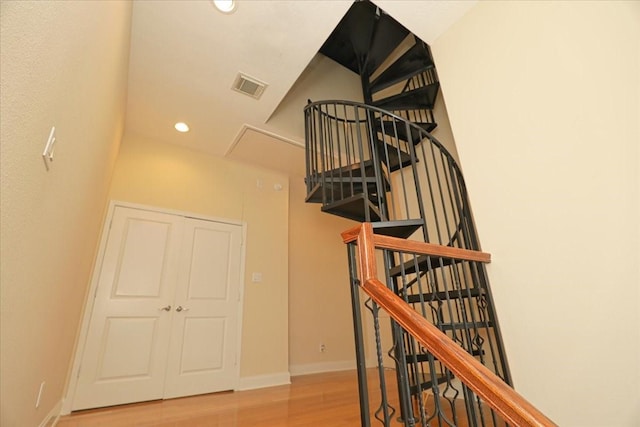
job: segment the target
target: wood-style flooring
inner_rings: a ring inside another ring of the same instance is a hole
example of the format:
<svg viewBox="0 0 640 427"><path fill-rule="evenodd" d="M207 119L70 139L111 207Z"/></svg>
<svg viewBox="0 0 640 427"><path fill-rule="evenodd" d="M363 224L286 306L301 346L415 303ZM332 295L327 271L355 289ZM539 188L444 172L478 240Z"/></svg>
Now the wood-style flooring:
<svg viewBox="0 0 640 427"><path fill-rule="evenodd" d="M217 393L183 398L156 401L81 411L60 418L56 427L249 427L361 427L356 371L343 371L294 377L288 385L246 391ZM386 382L390 403L397 408L397 389L395 385L395 371L389 370L386 374ZM380 402L376 369L368 370L368 378L371 402ZM457 426L468 427L467 419L460 419L465 412L463 400L456 400L456 406L458 414ZM400 414L395 414L393 425L401 426L397 419ZM500 421L495 424L490 422L482 425L505 425ZM372 418L372 425L378 426L382 424ZM428 425L440 425L435 420ZM449 420L451 412L446 410Z"/></svg>
<svg viewBox="0 0 640 427"><path fill-rule="evenodd" d="M360 425L356 371L345 371L293 377L290 385L279 386L255 390L217 393L190 397L141 403L76 412L60 418L57 427L126 427L132 426L147 427L225 427L248 426L274 427L289 426L317 426L356 427Z"/></svg>

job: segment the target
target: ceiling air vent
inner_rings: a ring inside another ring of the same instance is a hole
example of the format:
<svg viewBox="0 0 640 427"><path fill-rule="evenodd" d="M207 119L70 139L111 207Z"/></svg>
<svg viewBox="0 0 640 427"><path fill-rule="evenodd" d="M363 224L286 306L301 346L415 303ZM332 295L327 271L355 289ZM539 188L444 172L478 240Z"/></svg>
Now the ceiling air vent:
<svg viewBox="0 0 640 427"><path fill-rule="evenodd" d="M232 89L257 99L262 95L267 85L267 84L259 80L239 72L232 87Z"/></svg>

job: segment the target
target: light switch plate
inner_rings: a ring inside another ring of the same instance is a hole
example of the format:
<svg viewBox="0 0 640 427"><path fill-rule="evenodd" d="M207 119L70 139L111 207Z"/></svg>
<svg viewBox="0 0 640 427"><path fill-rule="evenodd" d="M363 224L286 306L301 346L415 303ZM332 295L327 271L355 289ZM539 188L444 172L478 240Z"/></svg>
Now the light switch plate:
<svg viewBox="0 0 640 427"><path fill-rule="evenodd" d="M55 131L55 127L56 126L52 127L46 144L42 155L45 165L46 169L49 170L49 169L54 157L54 147L56 140Z"/></svg>

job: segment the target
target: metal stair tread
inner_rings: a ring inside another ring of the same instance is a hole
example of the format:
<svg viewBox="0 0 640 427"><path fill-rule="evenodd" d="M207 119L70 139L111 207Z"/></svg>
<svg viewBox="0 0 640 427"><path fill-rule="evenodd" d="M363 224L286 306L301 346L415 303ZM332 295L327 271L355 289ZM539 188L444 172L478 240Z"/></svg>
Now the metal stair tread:
<svg viewBox="0 0 640 427"><path fill-rule="evenodd" d="M372 223L373 232L377 234L401 238L407 238L424 225L424 221L421 219L411 219L407 220L381 221Z"/></svg>
<svg viewBox="0 0 640 427"><path fill-rule="evenodd" d="M321 209L323 212L327 212L360 222L368 221L365 214L365 209L369 209L370 215L369 221L374 222L380 221L382 217L375 203L365 198L362 193L323 205Z"/></svg>
<svg viewBox="0 0 640 427"><path fill-rule="evenodd" d="M311 190L309 190L305 198L305 202L308 203L322 203L322 196L321 185L320 183L316 183Z"/></svg>
<svg viewBox="0 0 640 427"><path fill-rule="evenodd" d="M363 193L365 183L366 184L371 202L377 202L377 188L376 179L372 177L361 178L357 177L350 179L346 177L344 178L329 178L324 180L324 187L322 182L316 183L306 197L305 201L311 203L323 203L323 188L325 188L325 193L330 200L336 201L340 199L344 199L346 194L348 197ZM385 190L389 190L389 185L387 182Z"/></svg>
<svg viewBox="0 0 640 427"><path fill-rule="evenodd" d="M365 160L367 161L353 163L342 166L339 166L336 168L324 171L324 176L327 177L338 176L336 177L345 176L353 176L355 177L362 176L363 171L364 169L364 176L375 177L375 169L372 160Z"/></svg>
<svg viewBox="0 0 640 427"><path fill-rule="evenodd" d="M472 288L470 289L464 289L447 291L431 292L419 294L406 295L405 300L410 304L417 304L423 302L428 303L434 301L441 301L458 299L473 298L484 294L480 288Z"/></svg>
<svg viewBox="0 0 640 427"><path fill-rule="evenodd" d="M312 203L323 203L322 195L323 185L327 186L325 191L332 194L338 194L342 196L338 197L333 197L330 199L343 199L344 193L350 196L362 192L366 182L369 194L375 194L377 191L377 181L372 159L367 161L355 163L335 168L313 177L309 177L305 178L305 183L309 184L309 179L313 179L314 183L313 187L307 194L305 201ZM390 183L385 173L382 174L384 190L389 192L390 188ZM364 178L362 174L364 168Z"/></svg>
<svg viewBox="0 0 640 427"><path fill-rule="evenodd" d="M439 359L436 356L428 353L416 353L418 354L410 353L405 354L405 361L407 364L411 364L428 362L431 357L435 361ZM478 350L474 350L469 353L473 356L480 356L485 354L484 350Z"/></svg>
<svg viewBox="0 0 640 427"><path fill-rule="evenodd" d="M376 93L404 80L406 80L424 71L434 67L434 62L424 42L420 41L416 41L416 43L404 53L395 61L390 65L370 83L370 88L372 93Z"/></svg>
<svg viewBox="0 0 640 427"><path fill-rule="evenodd" d="M422 374L422 373L418 375L419 383L417 384L410 385L410 391L411 395L415 395L421 392L430 391L433 386L433 381L429 374L429 379L426 379L428 374ZM453 379L453 373L448 376L444 375L436 375L436 384L440 385L447 382L451 379Z"/></svg>
<svg viewBox="0 0 640 427"><path fill-rule="evenodd" d="M435 326L442 331L460 330L464 329L467 330L471 330L479 328L490 328L494 326L493 321L472 321L470 322L455 322L435 324Z"/></svg>
<svg viewBox="0 0 640 427"><path fill-rule="evenodd" d="M397 277L403 274L408 275L416 272L416 263L419 272L426 272L430 262L431 269L447 266L460 261L449 258L445 258L436 256L420 255L413 259L409 260L400 265L393 267L389 271L389 275L392 277Z"/></svg>
<svg viewBox="0 0 640 427"><path fill-rule="evenodd" d="M376 122L376 130L381 133L392 136L407 142L410 142L416 145L424 139L424 134L412 126L406 126L405 121L395 120L383 120ZM412 124L417 126L426 132L429 133L437 127L437 123L427 122L409 122ZM411 138L408 137L410 133Z"/></svg>
<svg viewBox="0 0 640 427"><path fill-rule="evenodd" d="M431 83L431 84L414 89L374 101L372 104L377 107L393 111L394 110L428 109L433 109L439 89L439 82Z"/></svg>
<svg viewBox="0 0 640 427"><path fill-rule="evenodd" d="M389 168L389 172L394 172L407 166L411 166L411 158L410 154L378 139L377 142L378 152L382 160L387 166Z"/></svg>

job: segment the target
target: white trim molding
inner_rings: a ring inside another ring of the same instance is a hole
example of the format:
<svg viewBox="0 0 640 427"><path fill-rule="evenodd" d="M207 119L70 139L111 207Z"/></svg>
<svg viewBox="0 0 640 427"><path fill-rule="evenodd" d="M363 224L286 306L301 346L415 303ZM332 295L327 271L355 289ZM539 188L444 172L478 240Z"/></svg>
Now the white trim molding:
<svg viewBox="0 0 640 427"><path fill-rule="evenodd" d="M52 427L56 425L61 414L62 409L63 405L63 400L59 400L54 406L45 417L39 425L39 427Z"/></svg>
<svg viewBox="0 0 640 427"><path fill-rule="evenodd" d="M282 372L280 373L266 374L254 376L242 377L240 379L237 391L242 391L276 386L283 385L291 384L290 378L291 376L289 372Z"/></svg>
<svg viewBox="0 0 640 427"><path fill-rule="evenodd" d="M224 157L226 157L231 154L239 142L247 131L250 130L254 131L269 137L274 138L282 142L304 149L305 147L304 141L300 141L291 139L277 134L273 132L245 123L241 128L230 145L225 152Z"/></svg>
<svg viewBox="0 0 640 427"><path fill-rule="evenodd" d="M319 373L343 371L356 369L356 364L355 360L343 360L345 361L322 362L305 364L291 365L290 370L292 376L299 376Z"/></svg>

